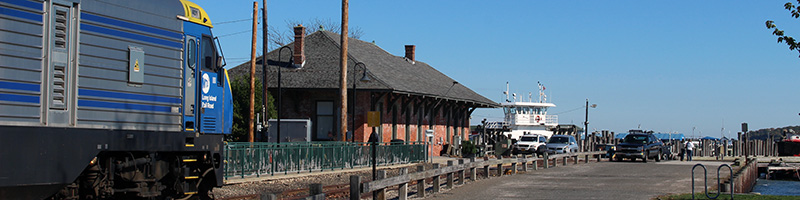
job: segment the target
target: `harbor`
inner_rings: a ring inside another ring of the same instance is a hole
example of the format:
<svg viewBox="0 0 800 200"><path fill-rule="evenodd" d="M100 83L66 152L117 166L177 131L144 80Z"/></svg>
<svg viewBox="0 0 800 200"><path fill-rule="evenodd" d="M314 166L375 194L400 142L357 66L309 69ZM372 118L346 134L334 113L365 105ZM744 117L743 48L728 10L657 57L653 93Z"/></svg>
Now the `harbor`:
<svg viewBox="0 0 800 200"><path fill-rule="evenodd" d="M800 1L663 2L545 1L265 1L163 0L112 1L94 0L0 0L0 195L0 199L96 200L115 199L247 200L344 199L357 200L462 199L800 199L800 117L797 110L800 43L793 37L800 12Z"/></svg>

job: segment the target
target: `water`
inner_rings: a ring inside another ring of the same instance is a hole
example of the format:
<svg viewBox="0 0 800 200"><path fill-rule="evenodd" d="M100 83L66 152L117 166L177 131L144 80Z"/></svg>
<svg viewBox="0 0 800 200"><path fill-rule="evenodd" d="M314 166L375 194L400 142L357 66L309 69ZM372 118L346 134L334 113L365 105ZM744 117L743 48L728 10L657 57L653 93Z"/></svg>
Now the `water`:
<svg viewBox="0 0 800 200"><path fill-rule="evenodd" d="M753 192L757 192L766 195L773 195L794 196L800 196L800 190L797 189L800 188L800 181L775 180L757 179L757 182L753 189Z"/></svg>

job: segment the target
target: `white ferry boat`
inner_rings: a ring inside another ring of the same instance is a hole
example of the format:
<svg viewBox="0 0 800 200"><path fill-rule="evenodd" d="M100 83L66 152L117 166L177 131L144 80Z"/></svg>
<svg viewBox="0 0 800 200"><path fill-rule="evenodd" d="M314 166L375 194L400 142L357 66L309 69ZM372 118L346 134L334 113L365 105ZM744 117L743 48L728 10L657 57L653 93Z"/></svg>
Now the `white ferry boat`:
<svg viewBox="0 0 800 200"><path fill-rule="evenodd" d="M502 130L502 134L510 136L510 139L516 139L525 134L537 134L542 135L548 138L553 135L553 131L558 125L558 115L548 115L547 110L551 107L556 107L556 105L547 101L547 97L544 93L545 87L539 83L539 96L538 100L534 101L531 93L526 101L521 98L518 102L516 94L510 94L508 90L508 82L507 89L504 93L506 96L506 100L500 104L504 112L504 122L487 122L486 129ZM509 95L512 97L510 100Z"/></svg>

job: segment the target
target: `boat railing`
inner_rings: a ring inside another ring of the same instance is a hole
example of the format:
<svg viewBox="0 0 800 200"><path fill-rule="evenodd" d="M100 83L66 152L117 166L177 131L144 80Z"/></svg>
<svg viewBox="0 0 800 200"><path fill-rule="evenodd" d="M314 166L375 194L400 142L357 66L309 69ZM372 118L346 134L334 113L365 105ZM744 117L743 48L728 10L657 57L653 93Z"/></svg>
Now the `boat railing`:
<svg viewBox="0 0 800 200"><path fill-rule="evenodd" d="M558 125L558 115L546 115L545 120L545 125Z"/></svg>
<svg viewBox="0 0 800 200"><path fill-rule="evenodd" d="M502 128L506 127L510 126L510 124L506 122L498 122L494 121L496 122L487 122L485 128L488 129L504 129Z"/></svg>
<svg viewBox="0 0 800 200"><path fill-rule="evenodd" d="M546 115L545 114L544 119L539 118L538 121L535 115L513 115L515 116L507 117L507 120L506 118L507 123L515 125L544 125L551 126L558 125L558 116L556 115Z"/></svg>

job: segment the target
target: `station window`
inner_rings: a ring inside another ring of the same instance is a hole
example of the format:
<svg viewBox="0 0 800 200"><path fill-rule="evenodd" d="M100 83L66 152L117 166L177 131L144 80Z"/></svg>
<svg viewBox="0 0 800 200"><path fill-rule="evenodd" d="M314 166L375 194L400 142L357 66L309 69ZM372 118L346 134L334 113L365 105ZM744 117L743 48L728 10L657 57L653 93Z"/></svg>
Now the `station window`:
<svg viewBox="0 0 800 200"><path fill-rule="evenodd" d="M316 139L321 140L335 140L334 123L334 105L333 101L318 101L316 107L317 111L316 112L317 117L316 126Z"/></svg>

